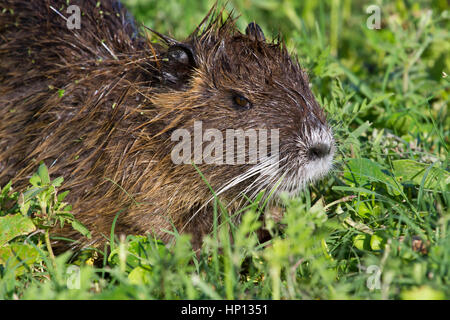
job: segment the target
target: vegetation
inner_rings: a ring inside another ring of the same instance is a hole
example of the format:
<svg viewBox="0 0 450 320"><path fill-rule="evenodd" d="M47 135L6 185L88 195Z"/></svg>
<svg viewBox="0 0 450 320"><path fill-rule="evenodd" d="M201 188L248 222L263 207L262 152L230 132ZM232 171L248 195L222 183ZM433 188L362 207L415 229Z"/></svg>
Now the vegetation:
<svg viewBox="0 0 450 320"><path fill-rule="evenodd" d="M448 116L450 55L449 9L447 1L380 1L381 23L379 30L368 28L367 21L372 13L365 13L370 1L331 0L327 1L253 1L235 0L227 2L227 8L242 16L237 22L242 31L250 21L257 21L267 35L281 36L309 73L314 93L328 113L336 135L338 151L334 170L330 176L307 189L295 199L283 199L284 218L279 225L268 216L265 223L272 236L271 241L259 243L255 232L260 225L258 199L244 210L241 225L233 225L228 217L236 212L224 212L216 199L216 225L198 255L192 249L187 235L176 235L176 241L166 246L147 235L116 239L112 225L111 246L103 251L86 250L73 257L68 253L53 257L48 230L54 224L69 223L87 237L90 233L70 214L71 206L63 202L66 193L59 193L60 177L51 180L43 164L30 181L30 189L22 193L15 192L10 184L0 189L0 299L341 299L450 299L450 210L449 138L450 120ZM202 19L214 1L169 0L161 1L123 0L137 18L150 28L185 38ZM99 267L92 264L94 257L101 262ZM268 208L269 213L281 208Z"/></svg>

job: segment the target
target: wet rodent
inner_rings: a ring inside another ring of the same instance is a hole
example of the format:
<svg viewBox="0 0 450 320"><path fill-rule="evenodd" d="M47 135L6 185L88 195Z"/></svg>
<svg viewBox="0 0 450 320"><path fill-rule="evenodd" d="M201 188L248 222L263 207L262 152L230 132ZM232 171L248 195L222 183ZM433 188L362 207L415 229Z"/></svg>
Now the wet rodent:
<svg viewBox="0 0 450 320"><path fill-rule="evenodd" d="M152 43L142 34L138 33L126 10L116 1L77 1L82 11L81 30L69 30L65 19L67 4L62 0L31 1L25 0L0 0L0 186L12 179L15 189L23 189L40 162L44 161L53 177L63 176L65 180L62 187L70 191L68 199L77 218L91 230L93 237L90 241L81 237L77 247L101 245L109 235L116 212L121 212L116 225L116 233L135 234L152 232L165 241L171 237L164 229L192 233L194 246L199 247L203 236L211 230L213 215L210 189L192 164L174 164L171 154L177 142L171 139L172 132L180 128L192 133L196 121L202 123L202 130L213 128L225 133L226 129L279 130L279 148L277 164L265 160L273 159L274 153L254 164L197 164L199 169L223 202L229 205L231 213L244 203L236 200L244 192L251 197L263 189L270 191L277 186L275 197L283 191L295 194L308 183L325 175L330 168L334 150L334 139L324 113L311 92L307 75L280 41L267 41L258 25L251 23L244 34L237 29L233 18L222 19L222 13L214 8L187 39L179 41L157 33L160 39L158 43ZM66 228L55 232L70 238L80 238L78 233Z"/></svg>

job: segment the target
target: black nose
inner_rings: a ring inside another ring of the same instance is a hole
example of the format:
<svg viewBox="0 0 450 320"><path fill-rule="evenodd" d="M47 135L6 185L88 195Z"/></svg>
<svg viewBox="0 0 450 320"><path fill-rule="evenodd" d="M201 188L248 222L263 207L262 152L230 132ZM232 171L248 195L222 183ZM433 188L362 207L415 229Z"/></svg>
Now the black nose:
<svg viewBox="0 0 450 320"><path fill-rule="evenodd" d="M328 155L329 155L331 147L330 146L330 145L322 143L317 143L319 144L312 145L308 151L308 156L310 160L317 160L327 156Z"/></svg>

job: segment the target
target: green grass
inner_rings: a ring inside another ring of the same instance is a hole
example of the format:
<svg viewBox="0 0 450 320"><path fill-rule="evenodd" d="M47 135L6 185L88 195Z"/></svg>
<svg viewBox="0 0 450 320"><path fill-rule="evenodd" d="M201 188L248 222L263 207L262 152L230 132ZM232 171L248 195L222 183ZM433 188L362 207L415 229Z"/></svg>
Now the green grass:
<svg viewBox="0 0 450 320"><path fill-rule="evenodd" d="M277 227L271 219L266 221L273 238L269 243L259 243L255 233L260 224L257 211L258 201L246 209L241 224L236 226L227 219L229 213L222 212L219 203L215 202L217 221L199 256L192 251L188 237L182 235L168 248L151 237L130 237L118 240L109 256L96 252L104 266L94 268L90 263L91 251L72 259L66 254L53 259L48 253L44 235L35 231L46 229L42 221L27 220L26 213L29 207L41 210L42 206L54 208L54 223L62 219L82 232L87 233L70 215L64 215L63 198L56 200L57 188L42 174L44 187L28 193L25 199L5 186L0 194L0 230L10 230L0 235L0 299L206 299L450 299L450 228L449 120L448 113L450 62L450 25L447 1L381 1L382 30L367 29L365 8L372 2L341 0L317 1L228 1L227 7L241 15L238 25L243 31L248 22L257 21L268 36L281 34L291 51L297 54L302 65L308 70L316 97L327 111L335 132L338 148L335 168L328 178L310 187L295 199L284 199L285 213L282 227ZM180 38L186 37L202 19L214 1L169 0L161 1L127 0L126 4L137 18L148 26ZM68 290L78 273L80 267L79 290ZM22 221L10 222L14 214Z"/></svg>

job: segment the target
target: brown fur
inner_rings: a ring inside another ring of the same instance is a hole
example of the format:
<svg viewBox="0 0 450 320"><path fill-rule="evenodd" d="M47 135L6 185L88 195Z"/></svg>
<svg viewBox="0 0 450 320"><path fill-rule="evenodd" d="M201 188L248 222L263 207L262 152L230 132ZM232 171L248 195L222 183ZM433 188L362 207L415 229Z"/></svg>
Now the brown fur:
<svg viewBox="0 0 450 320"><path fill-rule="evenodd" d="M221 20L222 13L212 12L190 37L180 43L162 35L159 44L151 43L142 34L133 39L134 30L124 9L120 9L115 1L101 1L101 7L96 7L97 0L70 1L82 7L82 30L68 31L65 21L49 8L53 7L66 16L66 0L0 0L0 27L0 186L12 179L18 190L23 188L41 160L50 168L51 177L64 176L63 188L70 190L68 199L78 219L93 232L93 241L82 240L81 244L98 246L105 241L102 235L109 235L114 216L122 209L116 228L118 233L137 234L153 231L163 239L170 239L163 229L172 230L171 222L180 231L193 233L195 246L199 245L204 234L210 231L212 223L211 205L201 208L211 197L211 192L192 165L174 165L169 155L176 142L170 141L170 133L177 128L192 129L194 121L203 121L203 128L216 128L224 132L228 128L280 128L280 152L284 162L294 161L298 147L291 133L305 131L305 126L326 125L325 117L310 91L306 75L295 60L291 60L284 46L277 42L270 43L256 36L242 34L237 29L232 18ZM215 190L247 169L249 165L233 166L199 165L200 169ZM194 53L188 66L167 59L168 49L182 44ZM232 105L230 95L234 92L243 93L255 106L249 110L237 110ZM251 179L222 194L224 201L230 200L251 183ZM61 233L67 237L79 238L77 233L64 229ZM62 98L57 90L65 90Z"/></svg>

